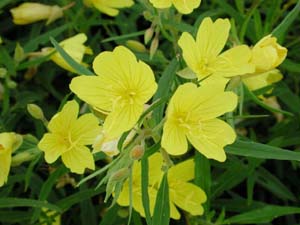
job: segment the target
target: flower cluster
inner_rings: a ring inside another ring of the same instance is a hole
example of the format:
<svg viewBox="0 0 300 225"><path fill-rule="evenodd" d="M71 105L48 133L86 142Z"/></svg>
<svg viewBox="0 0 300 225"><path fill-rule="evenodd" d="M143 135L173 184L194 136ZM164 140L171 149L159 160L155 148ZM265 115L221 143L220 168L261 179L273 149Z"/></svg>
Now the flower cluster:
<svg viewBox="0 0 300 225"><path fill-rule="evenodd" d="M55 162L60 158L65 166L73 173L83 174L86 169L95 170L96 166L94 155L100 151L110 156L117 163L111 167L105 180L119 205L126 206L130 205L128 171L132 170L133 194L133 208L145 217L142 199L141 159L144 155L148 142L159 144L162 154L156 152L149 156L149 177L148 186L150 211L153 215L156 198L164 173L162 169L169 157L185 155L189 150L190 156L196 151L208 159L213 159L223 163L226 159L225 148L237 139L233 123L229 124L223 115L232 114L238 103L238 93L233 89L228 88L230 81L237 77L251 90L257 90L280 80L282 76L277 67L284 61L288 50L278 44L276 38L269 35L264 37L252 47L235 43L231 46L227 45L231 27L229 19L218 19L214 21L208 17L202 20L195 37L186 31L182 33L175 44L180 50L179 60L184 67L177 74L189 73L188 80L181 80L169 88L171 97L166 99L151 100L158 89L156 77L151 67L139 58L129 49L122 45L116 47L111 51L103 51L95 57L92 65L95 75L80 75L72 78L69 87L78 100L67 101L59 111L48 122L44 117L42 110L33 105L28 106L28 111L37 119L41 120L48 129L39 142L38 147L44 154L45 161L50 164ZM193 184L195 166L193 158L183 160L173 166L166 166L170 192L170 214L172 219L180 219L180 214L176 206L193 215L202 215L204 210L201 205L206 201L206 195L201 188ZM23 25L43 20L49 23L63 16L63 8L35 3L25 3L11 10L15 23ZM13 152L19 145L20 136L14 133L0 133L0 186L7 182ZM80 33L59 43L62 48L79 65L87 66L83 61L84 54L92 54L92 50L83 44L88 40L85 34ZM110 16L116 16L121 8L130 7L135 3L131 0L84 0L85 5L93 7ZM161 10L173 6L182 14L189 14L200 5L201 0L150 0L151 5ZM73 73L79 73L53 48L44 48L38 54L46 56L62 68ZM155 121L150 113L155 110L156 102L165 103L166 107L162 107L162 121ZM116 186L120 184L124 185L117 194ZM31 6L40 13L33 13ZM80 107L79 100L85 103Z"/></svg>

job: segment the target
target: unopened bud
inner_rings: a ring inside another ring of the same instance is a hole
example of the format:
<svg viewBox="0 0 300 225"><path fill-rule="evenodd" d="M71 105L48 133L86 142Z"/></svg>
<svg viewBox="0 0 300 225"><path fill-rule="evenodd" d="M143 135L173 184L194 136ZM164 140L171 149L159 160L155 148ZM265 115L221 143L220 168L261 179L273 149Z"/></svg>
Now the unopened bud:
<svg viewBox="0 0 300 225"><path fill-rule="evenodd" d="M154 30L152 26L146 30L144 36L144 43L146 44L152 39L154 32Z"/></svg>
<svg viewBox="0 0 300 225"><path fill-rule="evenodd" d="M27 106L27 110L32 117L39 120L43 120L45 119L44 114L41 108L35 104L28 104Z"/></svg>
<svg viewBox="0 0 300 225"><path fill-rule="evenodd" d="M110 182L118 182L124 180L128 177L130 173L130 169L128 168L122 168L120 169L113 174L112 175L110 178Z"/></svg>
<svg viewBox="0 0 300 225"><path fill-rule="evenodd" d="M157 49L159 45L159 40L158 36L154 36L156 37L152 40L150 48L150 59L152 59L157 50Z"/></svg>
<svg viewBox="0 0 300 225"><path fill-rule="evenodd" d="M138 160L142 158L144 154L145 150L144 149L141 145L138 145L134 147L131 151L130 155L133 160Z"/></svg>
<svg viewBox="0 0 300 225"><path fill-rule="evenodd" d="M127 46L131 49L138 52L145 53L147 50L145 46L141 43L137 41L133 40L128 40L126 43Z"/></svg>
<svg viewBox="0 0 300 225"><path fill-rule="evenodd" d="M25 60L26 54L25 56L24 50L20 44L18 43L17 42L14 54L14 60L18 63L22 61L24 58Z"/></svg>
<svg viewBox="0 0 300 225"><path fill-rule="evenodd" d="M4 68L0 68L0 78L5 78L5 77L7 74L7 70Z"/></svg>
<svg viewBox="0 0 300 225"><path fill-rule="evenodd" d="M17 83L15 81L9 80L7 83L8 88L11 89L15 89L17 87Z"/></svg>

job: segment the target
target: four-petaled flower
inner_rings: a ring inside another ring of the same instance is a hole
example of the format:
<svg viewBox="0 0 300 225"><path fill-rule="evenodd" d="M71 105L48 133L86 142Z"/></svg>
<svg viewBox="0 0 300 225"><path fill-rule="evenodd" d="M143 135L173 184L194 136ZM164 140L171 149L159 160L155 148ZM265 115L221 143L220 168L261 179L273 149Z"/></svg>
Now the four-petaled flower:
<svg viewBox="0 0 300 225"><path fill-rule="evenodd" d="M254 65L250 64L249 62L251 58L251 51L249 47L245 45L236 46L222 53L221 52L227 41L230 28L230 23L228 19L218 19L214 22L207 16L202 22L198 30L196 41L189 33L185 32L183 33L178 42L179 45L182 49L183 53L183 57L188 67L195 73L199 80L209 77L209 79L224 80L221 78L229 78L235 76L254 72Z"/></svg>
<svg viewBox="0 0 300 225"><path fill-rule="evenodd" d="M206 196L203 190L199 187L189 182L194 179L194 161L190 159L177 164L168 170L168 176L170 207L170 216L174 219L180 219L180 214L175 206L175 205L193 215L203 215L203 207L200 205L206 201ZM161 169L163 165L163 160L160 153L156 153L149 157L149 176L148 187L150 210L151 214L153 214L157 193L164 172ZM141 179L141 163L136 161L133 166L133 208L143 216L145 216L142 200ZM120 206L129 206L129 184L127 180L123 186L122 191L117 201Z"/></svg>
<svg viewBox="0 0 300 225"><path fill-rule="evenodd" d="M48 163L52 163L58 159L61 156L63 162L72 172L80 174L84 173L85 168L94 169L95 167L93 156L89 149L85 145L90 145L94 143L96 136L100 133L101 129L98 124L98 119L91 113L84 114L77 119L79 108L79 104L74 100L66 103L61 111L52 117L48 125L49 133L44 134L43 138L39 142L38 146L45 154L45 159Z"/></svg>
<svg viewBox="0 0 300 225"><path fill-rule="evenodd" d="M157 89L157 85L155 81L154 75L150 67L142 61L138 61L133 53L128 49L122 46L120 46L115 48L113 52L106 51L99 54L94 60L93 65L94 70L98 76L81 76L73 78L69 88L81 99L99 110L108 114L104 122L103 129L104 134L107 140L117 138L124 132L130 130L137 122L144 109L144 105L153 95Z"/></svg>
<svg viewBox="0 0 300 225"><path fill-rule="evenodd" d="M199 87L192 83L187 83L179 86L169 103L166 115L166 121L164 125L161 145L170 155L180 155L185 153L188 149L187 138L195 148L205 156L222 162L225 161L226 157L224 150L224 146L233 143L236 137L234 130L225 122L216 118L227 112L233 111L237 104L237 96L232 92L224 92L224 84L221 82L209 83Z"/></svg>

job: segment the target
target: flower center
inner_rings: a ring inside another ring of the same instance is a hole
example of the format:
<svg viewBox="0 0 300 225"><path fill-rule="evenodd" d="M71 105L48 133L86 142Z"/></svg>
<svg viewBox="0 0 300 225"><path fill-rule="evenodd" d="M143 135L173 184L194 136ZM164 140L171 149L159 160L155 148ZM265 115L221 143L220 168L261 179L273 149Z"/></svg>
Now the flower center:
<svg viewBox="0 0 300 225"><path fill-rule="evenodd" d="M74 148L75 148L79 140L78 138L75 142L74 140L73 142L70 131L67 136L62 137L61 142L61 144L65 146L65 152L66 152L73 149Z"/></svg>
<svg viewBox="0 0 300 225"><path fill-rule="evenodd" d="M205 77L213 73L213 69L209 66L209 63L207 58L204 58L200 59L200 60L198 64L198 68L197 66L198 71L197 71L200 76L204 78Z"/></svg>

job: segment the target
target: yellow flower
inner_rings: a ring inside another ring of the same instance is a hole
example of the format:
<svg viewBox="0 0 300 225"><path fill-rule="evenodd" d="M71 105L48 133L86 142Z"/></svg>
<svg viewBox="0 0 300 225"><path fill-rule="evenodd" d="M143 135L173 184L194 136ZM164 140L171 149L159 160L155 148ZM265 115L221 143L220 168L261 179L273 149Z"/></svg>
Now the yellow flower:
<svg viewBox="0 0 300 225"><path fill-rule="evenodd" d="M188 0L190 1L182 0L150 0L150 1L154 6L154 7L162 9L165 8L169 8L173 4L178 11L183 14L187 14L191 13L194 9L198 8L201 2L201 0Z"/></svg>
<svg viewBox="0 0 300 225"><path fill-rule="evenodd" d="M138 61L133 53L128 49L122 46L120 46L115 48L112 52L106 51L99 54L95 59L93 63L94 72L99 76L81 76L73 78L70 88L79 98L103 112L107 112L108 115L105 120L103 127L103 131L106 138L110 140L117 138L124 132L129 130L134 127L143 111L144 105L153 95L158 87L155 81L154 75L150 67L142 61Z"/></svg>
<svg viewBox="0 0 300 225"><path fill-rule="evenodd" d="M192 215L203 215L203 209L201 205L206 201L206 195L200 187L188 182L194 179L194 161L191 159L180 163L169 169L168 175L170 206L170 216L174 219L180 219L180 214L176 208L175 205L188 212ZM149 185L148 189L149 195L150 212L153 214L156 197L163 173L160 168L163 166L163 160L160 153L156 153L149 157ZM142 204L141 183L141 162L136 161L133 166L133 206L135 210L145 217L144 209ZM120 206L129 206L129 185L128 181L124 183L122 191L117 201Z"/></svg>
<svg viewBox="0 0 300 225"><path fill-rule="evenodd" d="M59 18L63 16L63 9L57 5L51 6L43 4L31 2L25 2L27 3L23 3L17 7L10 10L11 13L13 17L13 22L16 24L20 25L24 25L36 22L42 20L47 20L46 24L49 24Z"/></svg>
<svg viewBox="0 0 300 225"><path fill-rule="evenodd" d="M188 66L197 76L199 80L200 80L209 76L220 79L223 77L227 78L238 75L254 72L254 66L248 63L251 57L251 51L248 46L244 45L237 46L222 53L221 52L227 41L230 28L230 23L228 19L218 19L214 22L207 16L202 22L198 30L196 41L189 33L185 32L183 33L178 42L179 45L182 49L184 58Z"/></svg>
<svg viewBox="0 0 300 225"><path fill-rule="evenodd" d="M92 50L86 46L84 44L85 41L86 43L87 37L84 33L80 33L61 42L58 44L78 63L83 64L82 61L84 54L92 54ZM55 53L51 56L51 60L64 69L69 71L71 72L75 72L75 71L63 58L57 51L56 53ZM44 54L48 54L53 52L55 48L45 48L41 50Z"/></svg>
<svg viewBox="0 0 300 225"><path fill-rule="evenodd" d="M277 43L277 39L269 35L262 38L252 49L252 57L250 61L255 67L255 72L253 73L242 76L242 80L247 86L251 90L256 90L272 84L281 80L283 77L279 70L275 69L278 66L283 62L286 57L287 53L287 49L283 47Z"/></svg>
<svg viewBox="0 0 300 225"><path fill-rule="evenodd" d="M98 120L92 113L84 114L77 119L79 110L79 106L77 102L73 100L66 103L62 110L51 119L48 126L49 133L44 134L43 138L39 142L38 146L45 154L45 159L48 163L52 163L58 159L61 155L64 164L74 173L83 174L85 168L93 169L95 168L93 156L89 149L85 145L91 145L101 130L98 124Z"/></svg>
<svg viewBox="0 0 300 225"><path fill-rule="evenodd" d="M227 112L231 111L236 107L237 101L237 96L232 92L223 92L224 85L221 83L206 84L198 88L194 83L187 83L180 86L172 97L167 108L166 121L164 125L161 145L170 155L180 155L185 153L188 149L187 138L195 148L205 156L222 162L225 161L226 157L224 150L225 145L233 143L236 137L234 130L225 122L216 118Z"/></svg>
<svg viewBox="0 0 300 225"><path fill-rule="evenodd" d="M279 81L283 78L283 77L280 71L276 69L272 69L272 70L262 73L255 74L251 74L242 76L242 80L245 84L250 90L257 90L270 85Z"/></svg>
<svg viewBox="0 0 300 225"><path fill-rule="evenodd" d="M9 133L5 132L6 133L0 133L0 187L4 185L7 181L10 169L11 163L11 157L14 150L15 150L21 145L22 141L22 137L16 133L10 132Z"/></svg>
<svg viewBox="0 0 300 225"><path fill-rule="evenodd" d="M110 16L117 16L120 8L131 7L134 3L134 1L132 0L84 0L84 3L88 6L92 6L99 10L101 12Z"/></svg>
<svg viewBox="0 0 300 225"><path fill-rule="evenodd" d="M275 37L271 37L271 35L269 35L264 37L254 46L252 50L252 54L251 63L255 65L255 72L258 73L265 72L275 68L281 64L284 60L286 58L287 52L287 48L283 47L277 43L277 39Z"/></svg>

